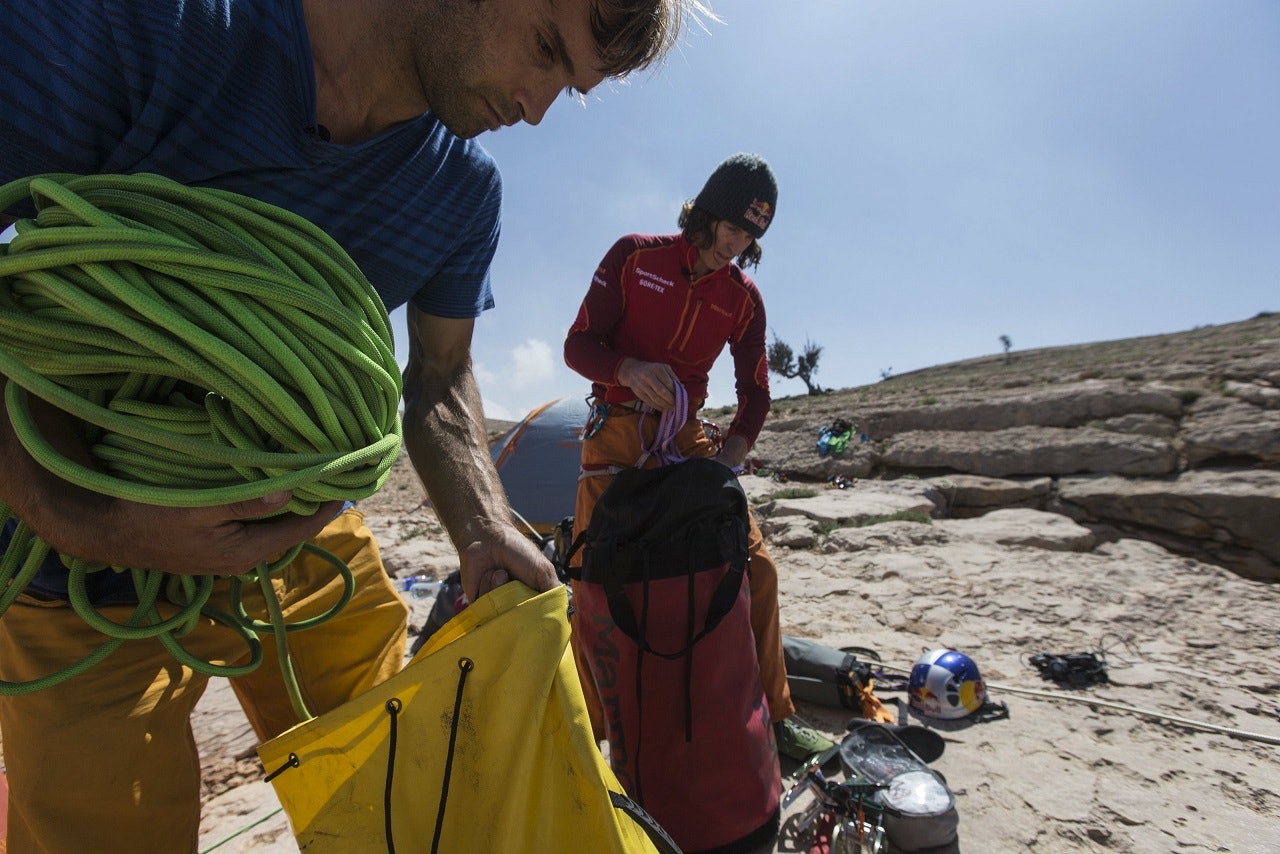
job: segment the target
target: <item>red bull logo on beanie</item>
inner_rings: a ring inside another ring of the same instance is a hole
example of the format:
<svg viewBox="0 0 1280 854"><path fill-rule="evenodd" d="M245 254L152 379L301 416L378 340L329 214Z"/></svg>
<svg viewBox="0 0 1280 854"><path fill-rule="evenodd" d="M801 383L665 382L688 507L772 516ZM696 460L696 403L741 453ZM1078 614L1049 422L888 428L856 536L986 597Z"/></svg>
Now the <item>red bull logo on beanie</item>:
<svg viewBox="0 0 1280 854"><path fill-rule="evenodd" d="M767 229L773 214L773 206L767 201L757 199L753 199L744 213L744 218L762 231Z"/></svg>

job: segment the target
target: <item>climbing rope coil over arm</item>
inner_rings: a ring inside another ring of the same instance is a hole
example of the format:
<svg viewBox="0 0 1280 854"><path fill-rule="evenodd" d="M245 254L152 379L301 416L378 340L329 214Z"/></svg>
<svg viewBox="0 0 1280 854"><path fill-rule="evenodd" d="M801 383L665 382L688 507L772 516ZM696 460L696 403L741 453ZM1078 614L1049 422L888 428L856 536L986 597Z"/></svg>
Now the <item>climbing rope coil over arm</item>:
<svg viewBox="0 0 1280 854"><path fill-rule="evenodd" d="M291 489L293 498L280 512L313 513L322 502L366 498L382 486L399 452L401 382L386 308L351 259L320 228L286 210L227 191L185 186L156 175L35 176L0 186L0 211L29 200L37 215L17 221L14 240L0 248L0 371L7 379L3 399L16 435L33 459L61 478L86 489L133 502L176 507L216 506ZM6 694L37 690L83 671L130 638L157 637L182 663L215 675L238 676L258 666L262 653L255 633L273 631L285 653L284 633L308 628L338 612L351 597L352 580L344 563L323 552L346 581L346 593L328 616L285 626L270 581L271 573L314 545L304 544L232 581L232 615L207 606L215 578L100 565L63 555L71 605L82 618L108 636L104 646L77 664L36 681L0 684ZM239 630L252 654L246 665L223 667L192 659L178 643L202 615ZM0 617L36 574L50 549L19 519L0 565ZM98 467L88 468L58 452L40 433L30 407L31 394L79 419ZM107 619L90 602L84 585L87 572L130 571L140 604L124 624ZM265 594L271 622L252 620L239 602L240 584L257 582ZM164 621L154 606L162 594L181 611ZM0 503L0 524L13 520L13 510Z"/></svg>

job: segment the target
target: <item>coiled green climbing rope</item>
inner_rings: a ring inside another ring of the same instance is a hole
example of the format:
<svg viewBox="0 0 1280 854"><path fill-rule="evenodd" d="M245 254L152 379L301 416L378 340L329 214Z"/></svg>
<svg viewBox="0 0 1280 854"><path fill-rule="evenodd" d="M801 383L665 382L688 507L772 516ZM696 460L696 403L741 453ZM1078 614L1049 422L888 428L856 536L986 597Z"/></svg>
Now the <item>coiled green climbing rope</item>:
<svg viewBox="0 0 1280 854"><path fill-rule="evenodd" d="M16 222L17 237L0 250L0 373L8 378L3 399L18 438L34 459L66 481L116 498L162 506L213 506L291 489L294 498L281 512L312 513L322 501L366 498L382 485L399 452L401 383L386 309L354 263L321 229L288 211L223 190L188 187L156 175L36 176L0 186L0 211L29 200L37 215ZM235 676L257 667L263 654L256 633L275 632L296 709L306 718L287 660L285 633L313 626L346 605L353 585L345 563L306 543L244 577L232 579L233 612L227 615L207 605L215 579L94 565L68 557L70 602L80 616L107 636L102 647L71 667L30 682L0 684L0 693L23 693L54 684L85 670L130 638L157 638L183 663L207 673ZM331 613L303 624L284 625L269 575L305 548L321 554L345 577L346 593ZM88 468L59 454L40 434L28 405L33 394L82 421L98 467ZM250 649L250 661L238 667L212 665L189 656L179 642L202 615L238 630ZM17 519L16 530L0 563L0 616L30 582L50 548ZM140 603L123 625L100 615L84 590L87 572L129 571ZM258 581L267 600L270 622L250 620L238 598L242 581ZM155 607L162 594L181 611L164 621ZM0 524L13 517L11 509L0 503Z"/></svg>

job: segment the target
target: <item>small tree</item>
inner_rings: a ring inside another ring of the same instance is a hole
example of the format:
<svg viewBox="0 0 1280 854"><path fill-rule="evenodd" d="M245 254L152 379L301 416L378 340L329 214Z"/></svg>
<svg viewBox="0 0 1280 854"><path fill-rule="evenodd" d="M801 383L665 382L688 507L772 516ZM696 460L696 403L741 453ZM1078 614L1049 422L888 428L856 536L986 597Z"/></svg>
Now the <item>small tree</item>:
<svg viewBox="0 0 1280 854"><path fill-rule="evenodd" d="M1003 348L1006 363L1011 361L1010 351L1012 346L1011 338L1007 334L1003 334L998 338Z"/></svg>
<svg viewBox="0 0 1280 854"><path fill-rule="evenodd" d="M822 347L807 340L803 351L798 358L790 346L776 337L776 332L767 349L768 366L771 371L785 378L799 378L805 383L809 395L817 395L823 393L823 389L812 380L812 375L816 372Z"/></svg>

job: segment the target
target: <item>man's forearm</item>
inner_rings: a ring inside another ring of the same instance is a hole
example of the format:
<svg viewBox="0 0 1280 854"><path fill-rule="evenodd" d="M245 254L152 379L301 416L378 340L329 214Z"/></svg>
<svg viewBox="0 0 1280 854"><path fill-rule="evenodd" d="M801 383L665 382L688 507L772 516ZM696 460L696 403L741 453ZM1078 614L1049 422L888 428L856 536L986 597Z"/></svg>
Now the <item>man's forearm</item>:
<svg viewBox="0 0 1280 854"><path fill-rule="evenodd" d="M517 531L501 482L490 459L481 401L471 367L470 345L473 321L435 317L410 306L408 313L409 356L404 375L405 419L404 442L437 513L458 552L464 591L472 601L512 580L518 580L539 591L551 590L559 583L553 567L532 540Z"/></svg>
<svg viewBox="0 0 1280 854"><path fill-rule="evenodd" d="M437 514L456 546L460 547L476 538L478 528L498 523L509 523L510 517L505 495L488 451L481 399L470 367L431 383L430 387L407 390L404 435L406 447Z"/></svg>

